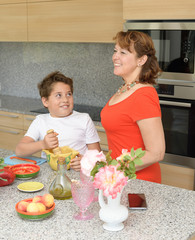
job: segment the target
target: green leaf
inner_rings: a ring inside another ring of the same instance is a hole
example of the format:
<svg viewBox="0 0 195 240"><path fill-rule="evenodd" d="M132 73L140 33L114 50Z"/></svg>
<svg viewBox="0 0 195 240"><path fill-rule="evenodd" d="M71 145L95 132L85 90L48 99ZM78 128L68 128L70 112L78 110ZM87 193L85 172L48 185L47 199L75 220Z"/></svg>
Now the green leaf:
<svg viewBox="0 0 195 240"><path fill-rule="evenodd" d="M110 162L109 166L110 165L116 166L118 163L118 161L114 159Z"/></svg>
<svg viewBox="0 0 195 240"><path fill-rule="evenodd" d="M129 178L130 179L136 179L136 174L131 174Z"/></svg>
<svg viewBox="0 0 195 240"><path fill-rule="evenodd" d="M136 156L140 158L144 156L145 155L145 151L142 150L142 148L140 148L135 151Z"/></svg>
<svg viewBox="0 0 195 240"><path fill-rule="evenodd" d="M102 162L97 162L93 169L91 171L90 175L94 177L95 177L95 175L99 170L101 168L105 166L107 164L105 162L101 161Z"/></svg>
<svg viewBox="0 0 195 240"><path fill-rule="evenodd" d="M112 151L110 149L109 151L106 155L106 160L109 165L109 162L112 161L112 157L110 155Z"/></svg>
<svg viewBox="0 0 195 240"><path fill-rule="evenodd" d="M132 160L130 159L132 158L128 155L125 155L123 159L123 160L128 161Z"/></svg>
<svg viewBox="0 0 195 240"><path fill-rule="evenodd" d="M143 163L143 161L139 158L138 157L134 159L134 163L137 165L142 165Z"/></svg>
<svg viewBox="0 0 195 240"><path fill-rule="evenodd" d="M134 161L131 161L129 164L129 169L134 170L135 169L135 165Z"/></svg>
<svg viewBox="0 0 195 240"><path fill-rule="evenodd" d="M135 155L134 148L132 148L131 151L131 156L134 157Z"/></svg>
<svg viewBox="0 0 195 240"><path fill-rule="evenodd" d="M94 177L96 176L94 175L98 172L98 168L99 169L97 165L95 165L93 169L91 171L90 175Z"/></svg>

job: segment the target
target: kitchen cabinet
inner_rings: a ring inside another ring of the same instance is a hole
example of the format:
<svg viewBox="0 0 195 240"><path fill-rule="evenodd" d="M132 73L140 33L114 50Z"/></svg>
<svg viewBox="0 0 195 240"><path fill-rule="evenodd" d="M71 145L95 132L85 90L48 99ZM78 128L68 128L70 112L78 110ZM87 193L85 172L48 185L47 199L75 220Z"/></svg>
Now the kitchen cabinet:
<svg viewBox="0 0 195 240"><path fill-rule="evenodd" d="M122 0L72 0L68 1L50 1L28 2L28 41L51 42L113 42L112 38L114 37L117 32L123 29L122 6Z"/></svg>
<svg viewBox="0 0 195 240"><path fill-rule="evenodd" d="M0 41L27 41L27 8L26 3L10 4L1 4L1 3L5 2L1 0L0 5ZM13 2L17 2L15 1L10 1Z"/></svg>
<svg viewBox="0 0 195 240"><path fill-rule="evenodd" d="M37 117L36 116L24 114L23 117L23 128L24 132L23 130L23 136L25 134L33 120ZM41 152L41 151L34 154L33 155L33 156L40 157L41 157Z"/></svg>
<svg viewBox="0 0 195 240"><path fill-rule="evenodd" d="M23 127L25 133L28 129L33 120L34 120L36 116L30 115L28 115L24 114L23 118L24 116L24 126Z"/></svg>
<svg viewBox="0 0 195 240"><path fill-rule="evenodd" d="M168 185L183 188L190 190L194 190L194 176L195 178L194 172L195 170L193 169L181 166L164 163L161 162L160 164L162 175L162 183Z"/></svg>
<svg viewBox="0 0 195 240"><path fill-rule="evenodd" d="M14 151L17 144L24 135L26 132L31 123L35 118L36 116L31 115L21 114L13 112L0 111L0 148ZM40 157L41 155L41 151L37 153L32 155L35 156Z"/></svg>
<svg viewBox="0 0 195 240"><path fill-rule="evenodd" d="M0 4L12 4L21 3L25 3L28 1L26 0L0 0Z"/></svg>
<svg viewBox="0 0 195 240"><path fill-rule="evenodd" d="M148 20L157 19L195 19L195 1L193 0L185 0L187 1L179 0L164 0L163 3L161 1L151 0L123 0L123 19L128 20L145 20L150 19Z"/></svg>
<svg viewBox="0 0 195 240"><path fill-rule="evenodd" d="M104 128L101 126L96 126L97 131L100 138L100 146L102 150L104 153L104 154L108 154L107 153L109 149L108 148L107 138Z"/></svg>
<svg viewBox="0 0 195 240"><path fill-rule="evenodd" d="M44 2L57 1L55 0L27 0L28 3L37 2ZM59 1L66 1L64 0L56 0Z"/></svg>
<svg viewBox="0 0 195 240"><path fill-rule="evenodd" d="M0 111L0 148L2 148L11 150L15 150L15 147L16 145L23 136L23 114L6 112L7 111Z"/></svg>

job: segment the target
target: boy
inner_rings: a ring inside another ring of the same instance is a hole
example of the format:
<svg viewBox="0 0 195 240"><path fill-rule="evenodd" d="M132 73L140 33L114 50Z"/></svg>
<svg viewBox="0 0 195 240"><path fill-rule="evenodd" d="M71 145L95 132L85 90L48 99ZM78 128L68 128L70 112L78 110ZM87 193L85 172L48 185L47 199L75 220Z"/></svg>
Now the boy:
<svg viewBox="0 0 195 240"><path fill-rule="evenodd" d="M90 117L87 113L80 113L73 110L74 103L73 100L73 83L72 79L66 77L60 72L56 71L45 77L38 85L39 91L43 105L49 110L49 114L43 114L36 116L35 120L31 124L26 134L17 145L15 152L17 156L25 157L26 156L31 155L43 149L52 149L58 146L68 146L76 150L80 153L77 157L71 160L70 167L76 171L80 171L80 159L87 149L96 149L101 152L99 143L100 139L93 123ZM48 129L54 129L54 133L47 134ZM45 157L45 153L42 151L42 157Z"/></svg>

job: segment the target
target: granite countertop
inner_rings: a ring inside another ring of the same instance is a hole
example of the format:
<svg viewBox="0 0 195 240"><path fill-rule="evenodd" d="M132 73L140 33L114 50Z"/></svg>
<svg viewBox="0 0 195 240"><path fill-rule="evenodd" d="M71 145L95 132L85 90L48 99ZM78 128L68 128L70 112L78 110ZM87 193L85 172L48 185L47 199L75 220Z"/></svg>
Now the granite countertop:
<svg viewBox="0 0 195 240"><path fill-rule="evenodd" d="M0 110L4 111L13 112L24 114L36 115L38 114L45 113L48 111L44 111L44 107L40 99L24 98L20 97L8 96L4 95L0 95ZM102 108L103 107L92 106L84 105L74 104L74 110L81 112L84 112L89 113L89 114L94 122L98 124L99 122L100 124L100 112ZM35 111L39 110L38 111L38 112Z"/></svg>
<svg viewBox="0 0 195 240"><path fill-rule="evenodd" d="M54 213L50 217L40 221L22 220L17 214L15 210L15 204L22 199L31 198L37 195L42 195L48 192L49 185L55 176L55 172L51 169L47 163L40 165L41 169L39 175L34 179L25 181L37 181L44 183L44 187L42 191L34 193L30 193L20 192L16 186L24 181L16 179L13 184L5 187L0 187L0 205L1 219L0 240L7 240L23 239L34 240L51 240L55 239L64 240L101 239L108 240L112 239L152 240L187 240L190 235L195 231L195 192L187 190L149 182L140 180L132 180L126 185L122 195L122 203L127 206L127 193L145 193L148 206L148 210L129 210L129 214L128 218L124 223L125 227L122 231L116 232L110 232L103 229L103 223L99 218L98 213L100 208L98 202L91 203L90 211L94 213L95 217L87 221L78 221L73 219L73 215L77 209L75 204L72 199L66 200L55 200L56 205ZM6 157L14 152L0 149L0 157ZM67 174L71 178L78 178L78 173L70 169Z"/></svg>

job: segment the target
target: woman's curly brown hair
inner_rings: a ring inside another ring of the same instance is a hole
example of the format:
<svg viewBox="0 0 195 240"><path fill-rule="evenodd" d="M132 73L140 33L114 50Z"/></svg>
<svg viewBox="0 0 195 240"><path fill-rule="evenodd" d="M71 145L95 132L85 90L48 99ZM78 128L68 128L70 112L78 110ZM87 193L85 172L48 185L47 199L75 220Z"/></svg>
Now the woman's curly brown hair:
<svg viewBox="0 0 195 240"><path fill-rule="evenodd" d="M130 52L131 52L131 47L133 46L137 54L138 59L139 58L145 55L147 56L147 60L143 66L142 69L141 73L139 77L139 82L144 83L156 84L155 80L159 75L162 71L159 66L157 59L155 55L156 51L152 40L150 36L142 32L136 31L129 31L127 32L119 31L113 39L121 48L126 49Z"/></svg>

